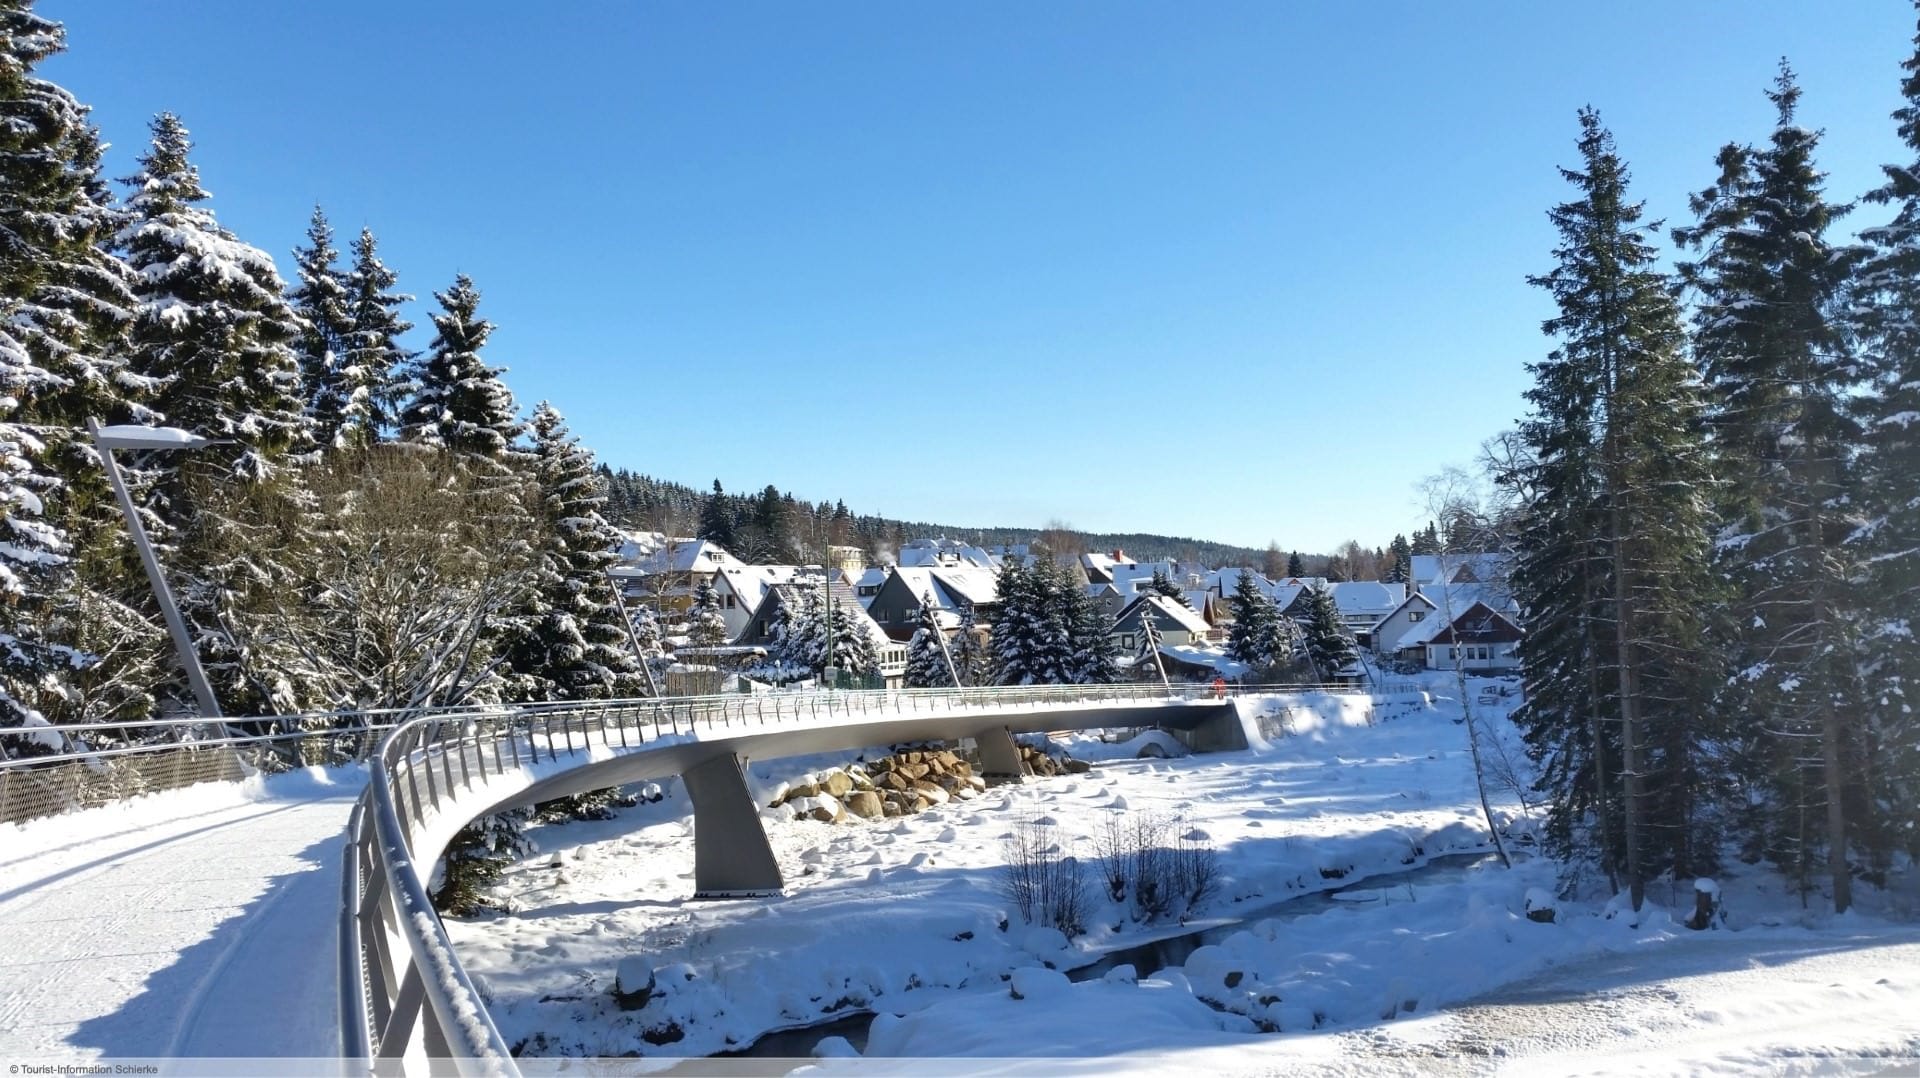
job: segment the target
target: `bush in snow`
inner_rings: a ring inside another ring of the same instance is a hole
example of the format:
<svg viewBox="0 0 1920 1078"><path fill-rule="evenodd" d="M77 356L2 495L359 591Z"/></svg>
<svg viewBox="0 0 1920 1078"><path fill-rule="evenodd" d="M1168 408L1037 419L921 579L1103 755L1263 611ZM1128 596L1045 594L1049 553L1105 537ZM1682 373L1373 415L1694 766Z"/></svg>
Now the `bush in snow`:
<svg viewBox="0 0 1920 1078"><path fill-rule="evenodd" d="M1147 923L1175 914L1183 921L1218 888L1219 878L1217 854L1202 832L1186 828L1182 820L1149 812L1130 816L1118 811L1111 813L1095 837L1096 860L1109 897L1116 903L1131 901L1133 917Z"/></svg>
<svg viewBox="0 0 1920 1078"><path fill-rule="evenodd" d="M1083 867L1076 857L1062 856L1053 824L1029 820L1017 824L1003 844L1005 859L1002 884L1003 893L1028 924L1050 926L1071 937L1083 932L1087 916L1087 899Z"/></svg>

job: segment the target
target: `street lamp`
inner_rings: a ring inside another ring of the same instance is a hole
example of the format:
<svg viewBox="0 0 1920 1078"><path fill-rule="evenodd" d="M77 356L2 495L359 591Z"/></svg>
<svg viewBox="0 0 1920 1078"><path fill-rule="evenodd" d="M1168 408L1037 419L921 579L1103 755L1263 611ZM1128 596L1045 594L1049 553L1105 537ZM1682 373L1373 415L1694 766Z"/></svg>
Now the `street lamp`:
<svg viewBox="0 0 1920 1078"><path fill-rule="evenodd" d="M185 623L164 578L161 567L113 455L114 449L162 451L193 450L226 443L231 440L210 439L176 428L129 425L102 426L90 417L87 425L126 520L133 543L141 559L203 717L220 720L222 713L199 661Z"/></svg>

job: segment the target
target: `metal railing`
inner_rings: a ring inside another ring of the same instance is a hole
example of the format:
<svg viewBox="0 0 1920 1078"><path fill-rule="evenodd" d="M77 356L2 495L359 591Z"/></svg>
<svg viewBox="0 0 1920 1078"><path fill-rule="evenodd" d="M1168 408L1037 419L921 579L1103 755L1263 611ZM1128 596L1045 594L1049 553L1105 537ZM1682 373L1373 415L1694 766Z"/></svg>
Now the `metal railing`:
<svg viewBox="0 0 1920 1078"><path fill-rule="evenodd" d="M482 710L417 718L393 728L374 755L369 786L353 816L343 884L341 982L344 1052L375 1065L405 1057L419 1032L428 1057L451 1059L462 1073L512 1074L518 1071L480 996L453 954L452 943L433 908L425 880L444 845L474 814L460 807L461 795L509 774L528 776L525 769L596 751L603 755L638 751L665 738L742 734L768 726L837 725L872 717L961 711L1212 700L1258 692L1367 691L1349 686L1164 686L1148 684L779 693L629 700ZM501 789L488 802L495 803L513 791Z"/></svg>

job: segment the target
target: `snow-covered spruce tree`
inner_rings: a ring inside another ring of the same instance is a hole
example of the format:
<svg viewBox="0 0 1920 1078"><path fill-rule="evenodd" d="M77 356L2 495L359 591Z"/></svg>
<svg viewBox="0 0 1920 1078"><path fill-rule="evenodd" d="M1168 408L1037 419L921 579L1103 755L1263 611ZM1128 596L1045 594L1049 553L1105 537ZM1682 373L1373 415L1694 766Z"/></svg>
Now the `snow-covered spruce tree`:
<svg viewBox="0 0 1920 1078"><path fill-rule="evenodd" d="M1063 572L1061 576L1061 593L1058 600L1066 609L1069 660L1068 681L1077 684L1111 684L1119 677L1111 621L1083 584L1079 583L1072 574Z"/></svg>
<svg viewBox="0 0 1920 1078"><path fill-rule="evenodd" d="M509 664L515 692L522 700L577 700L639 696L644 683L607 572L616 559L617 534L598 512L605 499L595 474L592 454L576 441L558 411L543 400L532 417L532 466L540 509L535 563L538 581L529 611L532 620L528 632L517 640Z"/></svg>
<svg viewBox="0 0 1920 1078"><path fill-rule="evenodd" d="M327 444L367 445L389 435L398 427L400 411L413 388L408 373L415 356L399 344L399 337L413 326L399 315L399 307L415 297L393 291L399 277L378 258L376 240L371 230L363 229L352 245L353 264L344 277L346 323L339 342L337 361L329 383L325 418L329 426L321 433Z"/></svg>
<svg viewBox="0 0 1920 1078"><path fill-rule="evenodd" d="M1340 619L1338 609L1330 590L1313 586L1306 592L1306 613L1302 621L1303 645L1310 662L1323 679L1332 679L1353 666L1358 660L1357 652Z"/></svg>
<svg viewBox="0 0 1920 1078"><path fill-rule="evenodd" d="M993 627L994 681L1001 685L1063 684L1072 681L1073 665L1062 573L1049 558L1040 558L1029 568L1010 556L1002 569L999 592L1002 607Z"/></svg>
<svg viewBox="0 0 1920 1078"><path fill-rule="evenodd" d="M443 311L432 316L437 333L425 357L415 361L414 394L401 415L401 438L407 442L443 448L467 458L499 463L508 459L524 431L511 394L500 377L506 369L488 365L480 354L494 326L476 313L480 297L470 278L462 273L449 290L434 294Z"/></svg>
<svg viewBox="0 0 1920 1078"><path fill-rule="evenodd" d="M99 169L101 146L84 107L62 88L35 75L36 66L65 48L64 29L17 0L0 4L0 111L9 121L0 128L0 397L5 515L8 596L0 627L9 636L6 713L40 712L53 721L139 718L151 709L148 676L127 683L124 673L150 674L135 659L151 654L152 635L139 616L116 599L136 577L104 476L82 429L89 415L112 421L143 417L136 400L146 385L127 370L123 340L134 302L125 264L104 246L118 227Z"/></svg>
<svg viewBox="0 0 1920 1078"><path fill-rule="evenodd" d="M1306 575L1303 561L1298 551L1290 553L1287 569L1288 577L1299 578Z"/></svg>
<svg viewBox="0 0 1920 1078"><path fill-rule="evenodd" d="M923 595L917 627L909 642L907 666L904 677L906 686L910 688L946 688L956 686L956 674L949 664L948 653L941 640L943 633L930 595Z"/></svg>
<svg viewBox="0 0 1920 1078"><path fill-rule="evenodd" d="M1641 905L1646 881L1667 870L1686 877L1712 867L1714 840L1696 806L1707 784L1699 762L1707 686L1701 610L1714 599L1708 566L1707 468L1699 384L1685 353L1679 309L1641 222L1642 206L1626 200L1627 172L1595 110L1580 113L1582 169L1562 171L1582 196L1550 211L1561 237L1555 269L1531 280L1554 295L1559 313L1542 327L1560 344L1534 371L1533 414L1521 429L1527 475L1507 477L1528 501L1515 588L1525 608L1534 612L1523 654L1531 688L1520 718L1550 797L1550 837L1568 853L1576 832L1600 834L1599 858L1611 880L1625 876L1634 909ZM1608 774L1620 776L1618 839L1604 814L1614 795L1605 785Z"/></svg>
<svg viewBox="0 0 1920 1078"><path fill-rule="evenodd" d="M1263 670L1272 665L1275 657L1270 650L1281 616L1271 598L1260 589L1253 573L1243 572L1238 575L1233 592L1229 599L1229 610L1232 621L1229 630L1228 653L1231 658L1256 670Z"/></svg>
<svg viewBox="0 0 1920 1078"><path fill-rule="evenodd" d="M316 442L324 447L332 445L341 421L333 385L340 362L348 324L346 287L339 266L332 228L321 206L313 207L304 245L293 250L298 285L289 292L289 301L302 323L297 346L307 413L312 422Z"/></svg>
<svg viewBox="0 0 1920 1078"><path fill-rule="evenodd" d="M990 648L983 638L984 631L978 626L976 611L970 602L961 608L960 623L951 641L950 650L958 682L962 687L986 684L991 666Z"/></svg>
<svg viewBox="0 0 1920 1078"><path fill-rule="evenodd" d="M856 679L870 679L879 672L879 641L875 639L869 627L870 621L855 618L857 606L835 598L829 613L831 629L831 664L849 677Z"/></svg>
<svg viewBox="0 0 1920 1078"><path fill-rule="evenodd" d="M1827 202L1813 158L1819 135L1795 122L1800 91L1785 63L1770 96L1779 120L1766 147L1727 146L1719 153L1720 179L1691 201L1698 222L1675 232L1675 240L1702 253L1699 261L1681 266L1685 281L1697 294L1695 349L1710 390L1710 430L1724 492L1717 543L1719 566L1735 593L1735 636L1729 643L1736 677L1722 695L1721 708L1747 734L1752 779L1771 788L1757 821L1761 848L1792 873L1806 896L1816 863L1823 856L1836 911L1851 906L1851 846L1873 846L1875 829L1861 780L1865 774L1856 643L1857 612L1850 608L1850 551L1843 542L1858 523L1849 500L1849 461L1861 439L1850 401L1863 376L1835 310L1859 254L1828 241L1825 233L1845 209Z"/></svg>
<svg viewBox="0 0 1920 1078"><path fill-rule="evenodd" d="M816 589L803 586L793 590L780 609L768 651L771 662L794 671L819 671L824 665L824 625L820 618L820 602Z"/></svg>
<svg viewBox="0 0 1920 1078"><path fill-rule="evenodd" d="M445 856L441 887L431 896L435 909L442 914L464 917L486 912L508 912L507 908L490 895L489 890L499 879L505 868L518 858L534 851L533 844L524 836L523 827L532 814L530 809L516 808L480 818L461 830L449 845Z"/></svg>
<svg viewBox="0 0 1920 1078"><path fill-rule="evenodd" d="M1920 480L1920 169L1920 34L1916 34L1914 55L1904 63L1903 106L1893 114L1902 141L1914 156L1909 163L1884 166L1885 182L1865 196L1868 202L1895 207L1894 218L1884 226L1862 230L1861 238L1873 248L1855 283L1853 319L1872 381L1872 391L1857 398L1864 438L1855 486L1865 523L1850 539L1863 573L1861 592L1869 615L1862 627L1870 724L1869 761L1874 807L1891 828L1890 840L1920 858L1920 685Z"/></svg>
<svg viewBox="0 0 1920 1078"><path fill-rule="evenodd" d="M696 647L716 647L726 644L728 635L719 596L712 584L702 583L694 591L692 607L689 612L689 641Z"/></svg>
<svg viewBox="0 0 1920 1078"><path fill-rule="evenodd" d="M192 162L187 130L177 117L163 112L152 124L152 141L129 185L125 220L115 239L134 277L136 301L129 342L132 370L155 385L151 403L156 416L170 425L222 440L223 444L190 452L143 454L131 463L151 477L145 497L174 570L183 612L193 627L203 664L231 712L270 713L294 704L285 687L264 671L272 664L233 635L227 603L236 594L276 587L276 569L260 553L265 540L258 521L232 516L225 507L253 502L290 484L281 463L311 444L295 344L302 330L269 255L238 240L215 222Z"/></svg>

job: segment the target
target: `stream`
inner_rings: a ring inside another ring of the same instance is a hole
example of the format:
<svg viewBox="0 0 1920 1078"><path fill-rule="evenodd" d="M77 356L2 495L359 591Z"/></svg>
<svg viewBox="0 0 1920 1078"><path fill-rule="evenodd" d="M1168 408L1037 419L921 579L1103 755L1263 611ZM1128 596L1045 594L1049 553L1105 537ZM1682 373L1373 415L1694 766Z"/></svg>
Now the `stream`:
<svg viewBox="0 0 1920 1078"><path fill-rule="evenodd" d="M1220 943L1236 932L1265 919L1291 919L1337 909L1358 910L1395 902L1395 890L1459 882L1477 867L1497 860L1497 853L1481 851L1434 856L1421 866L1402 871L1355 877L1337 887L1270 902L1234 916L1230 921L1105 951L1066 973L1073 982L1096 980L1120 965L1132 965L1140 979L1182 964L1200 946ZM814 1024L767 1032L748 1047L714 1054L707 1059L769 1058L790 1060L811 1058L815 1047L827 1037L842 1037L858 1050L864 1051L873 1011L859 1011L838 1016ZM696 1073L675 1067L663 1073Z"/></svg>

